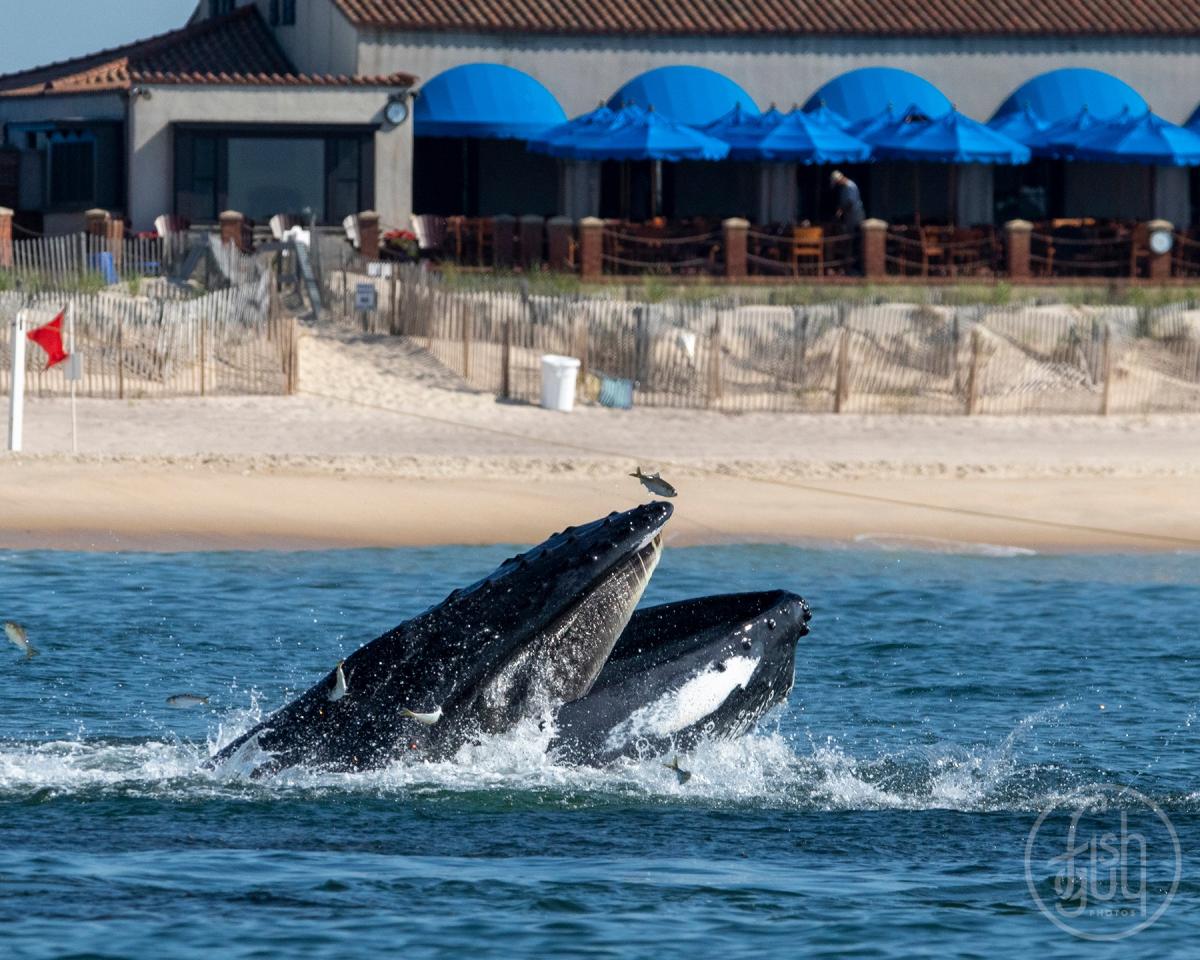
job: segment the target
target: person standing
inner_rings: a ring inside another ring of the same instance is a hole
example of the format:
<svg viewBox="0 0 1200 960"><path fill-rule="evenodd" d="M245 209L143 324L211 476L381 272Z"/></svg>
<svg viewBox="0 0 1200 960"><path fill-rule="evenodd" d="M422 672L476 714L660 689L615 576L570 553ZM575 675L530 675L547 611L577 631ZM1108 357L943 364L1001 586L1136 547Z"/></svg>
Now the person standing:
<svg viewBox="0 0 1200 960"><path fill-rule="evenodd" d="M845 231L851 242L851 252L850 258L857 266L861 247L859 237L859 229L865 218L865 212L858 185L838 169L831 172L830 183L836 194L836 216L843 223Z"/></svg>

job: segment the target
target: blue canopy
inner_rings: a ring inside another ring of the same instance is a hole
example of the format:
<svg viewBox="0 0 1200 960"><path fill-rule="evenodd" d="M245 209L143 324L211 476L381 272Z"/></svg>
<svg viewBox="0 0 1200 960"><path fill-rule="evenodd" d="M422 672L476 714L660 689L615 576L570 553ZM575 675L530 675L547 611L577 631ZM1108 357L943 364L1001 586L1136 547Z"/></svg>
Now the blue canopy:
<svg viewBox="0 0 1200 960"><path fill-rule="evenodd" d="M594 125L573 135L561 137L540 151L565 158L585 160L654 161L719 160L728 156L730 148L728 144L683 124L670 120L653 110L644 110L633 104L617 111L613 120L606 128L603 124Z"/></svg>
<svg viewBox="0 0 1200 960"><path fill-rule="evenodd" d="M911 104L921 113L931 117L940 117L952 110L952 104L933 84L918 75L893 67L866 67L845 72L819 88L804 105L805 110L817 109L823 101L832 110L852 122L863 121L878 114L891 103Z"/></svg>
<svg viewBox="0 0 1200 960"><path fill-rule="evenodd" d="M542 150L564 137L569 139L582 131L607 128L616 117L616 113L602 103L593 110L550 128L538 135L529 139L528 148L535 151Z"/></svg>
<svg viewBox="0 0 1200 960"><path fill-rule="evenodd" d="M1020 143L1030 145L1038 141L1039 137L1048 129L1049 123L1037 116L1028 104L1018 110L1001 116L996 116L987 124L990 128Z"/></svg>
<svg viewBox="0 0 1200 960"><path fill-rule="evenodd" d="M1076 146L1080 139L1097 129L1102 128L1113 122L1095 116L1085 105L1076 114L1049 125L1039 133L1034 134L1027 142L1036 155L1060 159L1069 159L1073 157ZM1116 123L1128 120L1127 116L1121 115Z"/></svg>
<svg viewBox="0 0 1200 960"><path fill-rule="evenodd" d="M814 118L827 125L836 127L843 130L847 129L852 124L850 120L833 110L822 100L815 108L805 108L805 112Z"/></svg>
<svg viewBox="0 0 1200 960"><path fill-rule="evenodd" d="M1100 125L1079 137L1074 150L1074 159L1085 161L1131 163L1159 166L1200 166L1200 134L1171 123L1151 112L1124 123L1114 122Z"/></svg>
<svg viewBox="0 0 1200 960"><path fill-rule="evenodd" d="M752 99L738 84L721 74L706 68L682 65L675 65L652 69L627 82L613 94L607 103L611 108L617 109L628 104L635 104L645 109L653 108L661 116L673 121L698 127L716 120L739 104L746 113L758 114L758 108Z"/></svg>
<svg viewBox="0 0 1200 960"><path fill-rule="evenodd" d="M1031 154L1029 148L956 111L951 112L937 119L900 124L872 141L877 157L906 160L963 164L1021 164L1029 161Z"/></svg>
<svg viewBox="0 0 1200 960"><path fill-rule="evenodd" d="M764 160L795 162L807 164L863 162L871 157L871 147L838 127L822 121L818 116L797 109L784 116L780 122L764 130L755 147L757 157Z"/></svg>
<svg viewBox="0 0 1200 960"><path fill-rule="evenodd" d="M414 109L414 135L420 137L459 137L493 139L527 139L567 120L566 115L554 97L540 82L523 72L501 64L475 63L452 68L434 77L420 89Z"/></svg>
<svg viewBox="0 0 1200 960"><path fill-rule="evenodd" d="M894 128L900 128L908 117L923 116L911 105L899 113L890 102L879 113L851 122L844 128L847 133L867 143L873 143L876 138L891 134Z"/></svg>
<svg viewBox="0 0 1200 960"><path fill-rule="evenodd" d="M1053 70L1030 79L1015 90L998 108L993 120L1028 107L1041 119L1050 123L1066 120L1076 115L1085 107L1096 117L1103 118L1115 117L1125 111L1132 116L1144 115L1149 110L1146 102L1134 88L1110 74L1093 69L1072 67Z"/></svg>
<svg viewBox="0 0 1200 960"><path fill-rule="evenodd" d="M698 128L704 133L731 145L730 159L757 159L756 146L764 131L764 119L766 115L746 112L739 102L732 109L718 119ZM745 155L747 151L753 156Z"/></svg>

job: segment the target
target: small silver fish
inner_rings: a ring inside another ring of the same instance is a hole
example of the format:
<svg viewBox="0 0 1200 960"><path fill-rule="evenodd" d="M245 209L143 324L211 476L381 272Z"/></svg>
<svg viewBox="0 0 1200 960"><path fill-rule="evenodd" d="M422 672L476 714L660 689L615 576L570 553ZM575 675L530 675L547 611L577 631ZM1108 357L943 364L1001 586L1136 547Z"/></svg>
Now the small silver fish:
<svg viewBox="0 0 1200 960"><path fill-rule="evenodd" d="M38 652L27 639L27 634L24 627L14 622L6 621L3 625L5 633L10 641L19 649L25 653L26 660L36 656Z"/></svg>
<svg viewBox="0 0 1200 960"><path fill-rule="evenodd" d="M401 710L402 715L415 720L420 723L426 726L432 726L438 722L442 716L442 709L439 704L433 712L425 713L421 713L415 712L407 708Z"/></svg>
<svg viewBox="0 0 1200 960"><path fill-rule="evenodd" d="M643 486L652 494L663 497L672 498L677 496L677 491L671 484L661 478L658 472L647 474L642 472L640 466L630 476L639 479Z"/></svg>
<svg viewBox="0 0 1200 960"><path fill-rule="evenodd" d="M209 703L209 697L201 695L189 693L183 693L170 696L166 700L167 705L176 709L190 709Z"/></svg>
<svg viewBox="0 0 1200 960"><path fill-rule="evenodd" d="M332 702L336 702L345 697L348 691L347 680L343 669L344 665L344 661L339 661L336 668L336 674L334 684L327 694L327 699Z"/></svg>
<svg viewBox="0 0 1200 960"><path fill-rule="evenodd" d="M679 757L675 756L671 764L663 764L664 767L675 772L678 778L679 785L685 784L692 778L692 772L682 769L679 764Z"/></svg>

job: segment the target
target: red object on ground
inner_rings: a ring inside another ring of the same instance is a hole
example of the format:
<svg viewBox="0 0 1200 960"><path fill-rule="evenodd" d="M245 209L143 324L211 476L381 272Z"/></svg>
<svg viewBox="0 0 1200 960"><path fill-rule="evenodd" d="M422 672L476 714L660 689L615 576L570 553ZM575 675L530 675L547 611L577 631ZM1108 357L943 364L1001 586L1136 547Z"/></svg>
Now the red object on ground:
<svg viewBox="0 0 1200 960"><path fill-rule="evenodd" d="M48 356L47 369L69 358L63 347L62 328L64 316L61 311L53 320L42 326L27 332L26 337L42 348Z"/></svg>

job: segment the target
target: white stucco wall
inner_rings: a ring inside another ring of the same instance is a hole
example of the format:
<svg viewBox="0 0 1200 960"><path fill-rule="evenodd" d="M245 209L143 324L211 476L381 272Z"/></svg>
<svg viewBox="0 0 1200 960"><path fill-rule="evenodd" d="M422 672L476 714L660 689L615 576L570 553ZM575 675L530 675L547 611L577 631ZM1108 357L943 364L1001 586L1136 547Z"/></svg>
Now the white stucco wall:
<svg viewBox="0 0 1200 960"><path fill-rule="evenodd" d="M411 211L412 120L394 128L385 123L382 116L390 91L384 88L305 87L152 86L150 100L138 99L132 104L129 133L131 146L129 215L135 230L152 229L154 217L173 208L173 160L172 123L258 124L380 125L375 135L375 204L385 224L407 224Z"/></svg>
<svg viewBox="0 0 1200 960"><path fill-rule="evenodd" d="M666 64L690 64L718 70L743 86L762 107L776 101L783 109L807 99L820 85L844 71L863 66L890 65L921 74L941 89L965 113L986 120L1019 83L1047 70L1068 66L1090 67L1113 73L1139 90L1157 112L1176 123L1187 119L1200 101L1200 38L1058 40L1054 39L689 38L617 37L580 38L362 31L356 68L362 73L413 72L424 82L455 65L482 61L503 63L531 73L555 94L569 115L585 112L640 72Z"/></svg>

